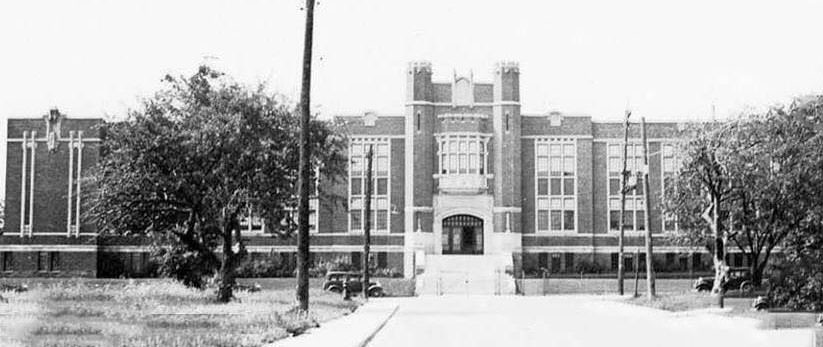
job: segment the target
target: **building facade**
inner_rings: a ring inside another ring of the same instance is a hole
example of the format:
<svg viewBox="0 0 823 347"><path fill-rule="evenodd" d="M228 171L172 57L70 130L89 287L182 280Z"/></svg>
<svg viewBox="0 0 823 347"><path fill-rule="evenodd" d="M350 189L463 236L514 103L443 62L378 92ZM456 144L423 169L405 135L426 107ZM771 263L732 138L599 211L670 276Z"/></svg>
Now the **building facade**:
<svg viewBox="0 0 823 347"><path fill-rule="evenodd" d="M366 217L372 221L372 249L378 266L411 277L425 271L427 257L445 256L507 259L513 273L537 274L543 269L553 273L616 270L619 222L621 154L624 130L623 123L593 122L589 116L574 116L556 112L521 114L519 67L515 62L498 62L489 81L475 81L473 76L455 76L451 81L434 81L432 67L428 62L412 62L407 69L404 114L392 116L373 113L339 117L349 138L348 178L337 183L321 178L317 184L345 201L312 200L311 250L313 262L340 260L358 264L362 258L363 227ZM104 275L118 271L101 269L116 263L125 274L148 267L144 240L96 236L94 227L81 221L77 182L99 157L101 134L93 130L99 119L68 119L53 111L43 119L9 120L6 186L6 226L0 244L5 274L48 273L52 262L58 274ZM705 271L711 259L699 250L666 245L666 235L677 228L675 221L664 217L660 206L668 177L675 172L677 160L676 146L681 124L653 122L646 125L649 142L649 191L631 191L626 202L626 268L633 269L633 253L643 246L645 205L649 206L651 232L656 242L654 263L663 271ZM296 239L273 238L259 219L244 219L244 237L254 257L273 259L293 267ZM639 125L630 127L627 166L632 173L644 171ZM370 148L374 150L372 207L368 214L364 211L366 157Z"/></svg>

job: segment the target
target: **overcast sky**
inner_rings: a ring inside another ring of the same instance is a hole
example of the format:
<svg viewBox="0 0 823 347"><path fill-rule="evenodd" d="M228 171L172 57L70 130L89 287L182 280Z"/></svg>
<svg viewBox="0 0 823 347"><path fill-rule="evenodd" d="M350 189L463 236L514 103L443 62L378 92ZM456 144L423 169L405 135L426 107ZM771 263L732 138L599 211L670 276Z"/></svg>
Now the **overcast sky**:
<svg viewBox="0 0 823 347"><path fill-rule="evenodd" d="M627 105L650 120L709 119L713 103L720 119L749 107L763 107L797 95L823 92L823 48L821 44L823 0L745 1L690 0L677 2L652 0L592 1L456 1L320 0L316 10L315 52L312 101L314 109L325 115L362 113L365 109L398 116L403 110L405 67L410 60L431 60L436 79L448 81L456 69L461 75L473 70L476 81L491 81L494 62L501 60L520 61L523 113L537 113L555 109L566 112L588 114L597 119L618 119ZM272 90L298 100L304 17L301 0L79 1L53 0L49 1L3 1L0 7L0 123L9 117L39 117L52 106L73 117L117 117L158 88L163 74L191 74L199 63L209 62L245 83L268 82ZM6 154L0 140L0 160Z"/></svg>

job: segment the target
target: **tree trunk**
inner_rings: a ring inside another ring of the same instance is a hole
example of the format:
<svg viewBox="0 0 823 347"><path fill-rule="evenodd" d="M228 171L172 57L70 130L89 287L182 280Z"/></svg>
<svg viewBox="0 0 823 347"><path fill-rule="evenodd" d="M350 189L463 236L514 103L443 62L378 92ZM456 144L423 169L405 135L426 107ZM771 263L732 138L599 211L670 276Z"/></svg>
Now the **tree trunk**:
<svg viewBox="0 0 823 347"><path fill-rule="evenodd" d="M309 137L311 73L314 0L306 0L306 14L304 44L302 74L302 83L300 108L301 114L299 143L299 168L298 191L299 199L298 206L297 265L297 282L296 295L299 311L308 312L309 306L309 258L310 254L309 225L310 154Z"/></svg>
<svg viewBox="0 0 823 347"><path fill-rule="evenodd" d="M645 208L644 218L645 232L646 259L647 298L650 302L656 295L655 276L653 262L653 243L650 218L650 203L649 164L648 143L645 124L645 117L641 117L641 132L643 145L644 159L644 168L643 176Z"/></svg>
<svg viewBox="0 0 823 347"><path fill-rule="evenodd" d="M722 287L727 277L728 269L725 259L725 247L723 234L720 229L719 222L720 200L716 195L713 199L713 210L712 221L710 224L714 238L714 255L713 260L715 272L715 277L712 291L716 296L717 294L718 304L721 308L724 306L724 292Z"/></svg>
<svg viewBox="0 0 823 347"><path fill-rule="evenodd" d="M624 139L622 149L622 164L621 179L620 183L621 187L621 197L618 246L618 294L622 296L624 293L624 249L625 227L625 204L627 191L626 190L628 177L627 166L627 154L629 125L629 119L631 112L627 110L625 115L624 134Z"/></svg>
<svg viewBox="0 0 823 347"><path fill-rule="evenodd" d="M235 255L232 248L233 239L232 235L233 229L233 224L230 220L224 222L222 233L223 237L223 256L219 276L218 296L217 300L224 303L229 302L233 296L233 288L235 284L235 279L234 262Z"/></svg>
<svg viewBox="0 0 823 347"><path fill-rule="evenodd" d="M368 292L370 280L370 235L372 214L371 211L372 187L372 171L374 146L370 145L368 150L366 179L365 198L364 208L366 217L364 222L364 246L363 269L363 276L362 293L364 299L368 300Z"/></svg>

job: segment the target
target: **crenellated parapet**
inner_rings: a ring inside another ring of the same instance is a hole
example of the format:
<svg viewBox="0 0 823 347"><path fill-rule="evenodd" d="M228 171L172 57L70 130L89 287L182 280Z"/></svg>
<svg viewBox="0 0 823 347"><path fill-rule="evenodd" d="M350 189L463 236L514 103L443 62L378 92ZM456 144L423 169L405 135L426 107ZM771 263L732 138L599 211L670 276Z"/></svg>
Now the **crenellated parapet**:
<svg viewBox="0 0 823 347"><path fill-rule="evenodd" d="M431 62L427 61L413 61L408 64L408 73L411 74L427 73L430 74L432 73L432 66Z"/></svg>
<svg viewBox="0 0 823 347"><path fill-rule="evenodd" d="M519 63L512 61L500 61L495 64L495 74L508 74L510 73L519 74Z"/></svg>

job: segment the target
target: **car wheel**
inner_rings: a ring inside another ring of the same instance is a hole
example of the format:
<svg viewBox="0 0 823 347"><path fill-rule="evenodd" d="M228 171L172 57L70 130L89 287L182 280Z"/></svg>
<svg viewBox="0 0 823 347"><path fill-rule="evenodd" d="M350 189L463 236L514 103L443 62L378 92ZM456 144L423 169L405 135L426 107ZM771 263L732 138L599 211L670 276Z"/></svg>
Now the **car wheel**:
<svg viewBox="0 0 823 347"><path fill-rule="evenodd" d="M711 289L705 286L699 286L698 288L697 286L697 291L700 292L709 292L710 290Z"/></svg>
<svg viewBox="0 0 823 347"><path fill-rule="evenodd" d="M383 295L383 293L382 289L378 288L376 288L369 291L369 296L372 297L382 297Z"/></svg>
<svg viewBox="0 0 823 347"><path fill-rule="evenodd" d="M329 287L327 290L334 293L340 293L342 292L342 288L335 286L331 286L333 287Z"/></svg>
<svg viewBox="0 0 823 347"><path fill-rule="evenodd" d="M752 284L748 282L745 282L741 284L740 288L741 292L745 293L747 294L752 292L753 288Z"/></svg>

